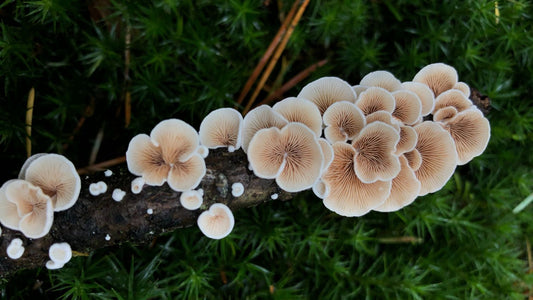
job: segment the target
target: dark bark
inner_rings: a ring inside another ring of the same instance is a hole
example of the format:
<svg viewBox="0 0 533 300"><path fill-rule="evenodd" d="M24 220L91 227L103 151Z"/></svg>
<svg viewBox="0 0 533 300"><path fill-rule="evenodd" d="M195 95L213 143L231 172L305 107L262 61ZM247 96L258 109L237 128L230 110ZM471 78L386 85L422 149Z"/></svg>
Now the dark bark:
<svg viewBox="0 0 533 300"><path fill-rule="evenodd" d="M204 189L204 203L201 208L195 211L185 210L179 203L180 193L169 188L167 184L160 187L145 186L142 192L137 195L131 193L131 182L135 177L124 166L113 169L114 174L110 177L105 177L103 172L88 176L82 176L82 189L77 203L70 210L55 213L53 226L49 234L42 238L34 240L24 237L20 232L2 228L3 232L0 239L0 278L7 277L19 270L39 267L44 265L48 259L48 250L51 244L58 242L68 242L74 251L85 253L105 247L128 242L134 244L148 243L160 234L184 227L195 225L198 215L214 203L224 203L233 210L257 205L270 200L272 194L277 193L280 200L289 200L293 195L281 190L273 180L260 179L249 170L246 156L241 149L230 154L226 148L211 150L206 160L207 172L198 188ZM25 249L24 255L18 261L7 258L6 249L12 239L22 238ZM108 188L105 194L97 196L91 196L88 190L89 184L101 180L107 183ZM244 194L236 199L231 193L231 185L236 182L241 182L245 188ZM114 201L111 196L114 188L120 188L127 193L121 202ZM153 214L146 213L149 208L153 209ZM106 235L111 236L109 241L105 240Z"/></svg>

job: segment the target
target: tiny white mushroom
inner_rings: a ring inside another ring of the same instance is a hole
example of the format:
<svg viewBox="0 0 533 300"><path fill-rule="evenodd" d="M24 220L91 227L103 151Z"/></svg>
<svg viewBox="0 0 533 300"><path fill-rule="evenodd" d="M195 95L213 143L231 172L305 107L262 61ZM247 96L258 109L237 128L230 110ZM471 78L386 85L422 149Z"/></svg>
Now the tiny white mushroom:
<svg viewBox="0 0 533 300"><path fill-rule="evenodd" d="M197 152L202 158L206 158L208 156L209 152L209 148L203 145L200 145L197 150ZM229 151L232 152L234 151Z"/></svg>
<svg viewBox="0 0 533 300"><path fill-rule="evenodd" d="M7 253L8 257L15 260L20 258L23 254L25 250L25 249L22 245L22 240L18 239L20 238L16 238L12 240L7 248Z"/></svg>
<svg viewBox="0 0 533 300"><path fill-rule="evenodd" d="M50 246L49 251L49 256L52 261L56 264L59 265L63 265L69 262L72 257L72 250L69 244L64 242L65 243L55 243Z"/></svg>
<svg viewBox="0 0 533 300"><path fill-rule="evenodd" d="M225 205L221 203L214 203L208 210L203 212L198 218L197 223L199 228L203 234L210 238L215 239L221 239L225 237L230 234L234 226L234 217L230 209Z"/></svg>
<svg viewBox="0 0 533 300"><path fill-rule="evenodd" d="M63 264L59 264L51 260L50 260L46 262L46 268L50 270L53 270L60 269L64 266Z"/></svg>
<svg viewBox="0 0 533 300"><path fill-rule="evenodd" d="M96 183L91 183L89 186L89 191L92 196L98 196L100 194L100 190L98 184Z"/></svg>
<svg viewBox="0 0 533 300"><path fill-rule="evenodd" d="M112 197L112 198L117 202L123 201L122 200L126 194L126 192L121 190L122 189L117 188L113 190Z"/></svg>
<svg viewBox="0 0 533 300"><path fill-rule="evenodd" d="M97 186L99 190L100 194L102 194L106 192L107 190L107 184L105 182L101 181L99 181L98 183L97 181Z"/></svg>
<svg viewBox="0 0 533 300"><path fill-rule="evenodd" d="M275 200L278 199L279 195L276 193L275 193L271 195L271 199Z"/></svg>
<svg viewBox="0 0 533 300"><path fill-rule="evenodd" d="M244 192L244 187L242 183L238 182L232 184L232 195L235 197L240 197Z"/></svg>
<svg viewBox="0 0 533 300"><path fill-rule="evenodd" d="M202 205L203 201L203 195L197 190L190 190L183 192L180 196L180 203L185 209L190 210L195 210L199 208Z"/></svg>
<svg viewBox="0 0 533 300"><path fill-rule="evenodd" d="M137 194L139 194L142 190L145 183L143 177L138 177L132 181L131 184L131 189L132 193Z"/></svg>
<svg viewBox="0 0 533 300"><path fill-rule="evenodd" d="M110 236L108 233L105 237L105 240L108 241L112 238Z"/></svg>
<svg viewBox="0 0 533 300"><path fill-rule="evenodd" d="M112 176L113 174L114 173L110 170L106 170L104 173L105 176L108 177Z"/></svg>
<svg viewBox="0 0 533 300"><path fill-rule="evenodd" d="M153 209L152 208L148 208L147 210L147 214L151 215L152 213L153 215Z"/></svg>

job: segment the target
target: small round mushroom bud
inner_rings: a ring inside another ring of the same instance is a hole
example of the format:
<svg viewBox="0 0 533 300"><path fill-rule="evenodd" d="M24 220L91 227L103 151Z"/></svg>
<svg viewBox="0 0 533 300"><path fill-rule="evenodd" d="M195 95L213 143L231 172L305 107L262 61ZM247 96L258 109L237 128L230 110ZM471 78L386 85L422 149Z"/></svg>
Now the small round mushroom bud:
<svg viewBox="0 0 533 300"><path fill-rule="evenodd" d="M435 97L432 90L426 85L422 83L416 82L403 82L401 86L405 89L415 93L419 98L421 102L421 116L425 116L429 114L433 111L435 103Z"/></svg>
<svg viewBox="0 0 533 300"><path fill-rule="evenodd" d="M105 176L108 177L112 176L113 174L114 173L110 170L106 170L104 173Z"/></svg>
<svg viewBox="0 0 533 300"><path fill-rule="evenodd" d="M389 91L389 92L393 92L401 89L401 83L391 72L380 70L369 73L363 77L361 81L360 80L360 85L364 86L375 87L380 87L385 89Z"/></svg>
<svg viewBox="0 0 533 300"><path fill-rule="evenodd" d="M3 184L0 188L0 223L7 228L15 230L19 230L19 223L21 218L18 213L17 206L14 202L9 201L5 194L6 187L15 180L9 180Z"/></svg>
<svg viewBox="0 0 533 300"><path fill-rule="evenodd" d="M382 122L391 126L397 131L400 132L400 123L397 119L393 117L391 113L384 111L377 111L365 117L367 126L368 125L377 121Z"/></svg>
<svg viewBox="0 0 533 300"><path fill-rule="evenodd" d="M385 111L391 113L395 110L395 100L392 94L388 91L382 88L378 87L371 87L361 93L355 103L364 114L366 116L375 112L380 111Z"/></svg>
<svg viewBox="0 0 533 300"><path fill-rule="evenodd" d="M399 133L393 127L382 122L373 122L365 127L361 132L359 136L352 144L356 152L355 156L355 172L360 180L364 183L372 183L376 181L388 181L397 176L401 168L398 158L394 153L396 150L396 145L400 139Z"/></svg>
<svg viewBox="0 0 533 300"><path fill-rule="evenodd" d="M107 190L107 184L105 182L101 181L100 181L96 183L96 185L98 189L100 194L104 194Z"/></svg>
<svg viewBox="0 0 533 300"><path fill-rule="evenodd" d="M26 237L36 239L45 236L49 231L53 222L53 206L51 198L47 195L38 187L24 180L17 179L12 181L6 186L5 195L8 200L16 204L18 213L20 220L18 225L19 229Z"/></svg>
<svg viewBox="0 0 533 300"><path fill-rule="evenodd" d="M354 139L360 132L366 124L364 115L360 109L353 103L345 101L337 102L328 107L323 116L324 123L326 127L324 131L325 138L331 143L334 143L339 141L344 142Z"/></svg>
<svg viewBox="0 0 533 300"><path fill-rule="evenodd" d="M23 246L22 242L23 241L18 238L14 238L10 243L7 248L7 256L10 258L15 260L21 258L24 253L25 249Z"/></svg>
<svg viewBox="0 0 533 300"><path fill-rule="evenodd" d="M124 197L126 194L126 192L121 190L122 189L117 188L113 190L112 197L114 201L118 202L122 201Z"/></svg>
<svg viewBox="0 0 533 300"><path fill-rule="evenodd" d="M470 97L471 91L470 87L465 83L463 82L459 82L452 88L455 89L460 90L467 98Z"/></svg>
<svg viewBox="0 0 533 300"><path fill-rule="evenodd" d="M18 178L19 179L25 179L26 173L26 171L30 164L36 159L44 155L47 155L47 153L39 153L35 154L26 159L19 173Z"/></svg>
<svg viewBox="0 0 533 300"><path fill-rule="evenodd" d="M413 127L409 126L400 126L400 139L397 145L396 144L396 149L395 153L396 155L400 155L406 152L408 152L414 149L416 145L418 137L417 136L416 132Z"/></svg>
<svg viewBox="0 0 533 300"><path fill-rule="evenodd" d="M30 163L25 172L25 180L41 188L44 193L52 199L54 211L63 211L73 206L77 201L81 188L81 180L73 164L62 155L54 154L47 154L38 157Z"/></svg>
<svg viewBox="0 0 533 300"><path fill-rule="evenodd" d="M248 159L252 166L254 172L258 177L270 179L275 178L278 185L284 190L290 192L296 192L311 188L314 183L320 176L324 159L323 153L315 135L309 128L300 123L290 123L282 129L275 128L263 129L256 133L249 146Z"/></svg>
<svg viewBox="0 0 533 300"><path fill-rule="evenodd" d="M421 187L420 183L416 177L414 171L409 167L407 159L403 155L399 157L401 167L401 171L392 181L391 193L385 202L381 205L373 209L376 211L387 212L396 211L412 203L417 197Z"/></svg>
<svg viewBox="0 0 533 300"><path fill-rule="evenodd" d="M349 144L338 142L333 145L334 153L334 160L322 178L328 192L322 203L330 210L342 216L361 216L383 203L390 194L391 184L392 180L386 181L378 181L368 184L361 182L355 172L354 165L355 149Z"/></svg>
<svg viewBox="0 0 533 300"><path fill-rule="evenodd" d="M433 121L438 122L445 122L450 120L454 118L458 113L457 109L455 107L451 106L441 108L433 114Z"/></svg>
<svg viewBox="0 0 533 300"><path fill-rule="evenodd" d="M209 152L209 148L205 147L207 146L200 145L197 150L197 152L202 158L206 158L208 156ZM233 146L230 145L229 147L228 145L228 151L231 152L233 152L235 150ZM231 148L232 151L229 151L231 146Z"/></svg>
<svg viewBox="0 0 533 300"><path fill-rule="evenodd" d="M455 143L451 135L438 124L430 121L426 121L414 127L418 136L417 146L415 148L422 157L422 162L419 168L414 172L421 185L420 196L440 190L454 173L458 160L455 148Z"/></svg>
<svg viewBox="0 0 533 300"><path fill-rule="evenodd" d="M306 99L293 97L289 97L284 99L273 106L272 109L277 112L281 115L289 122L299 122L305 125L314 132L317 137L320 137L322 132L322 120L320 112L317 106L312 102Z"/></svg>
<svg viewBox="0 0 533 300"><path fill-rule="evenodd" d="M241 146L241 134L243 123L243 117L238 111L232 108L220 108L209 113L202 121L200 126L199 135L201 144L212 149L222 147L231 147L232 151L239 149Z"/></svg>
<svg viewBox="0 0 533 300"><path fill-rule="evenodd" d="M414 93L407 90L401 90L392 93L395 99L395 109L392 114L392 115L403 123L409 125L411 125L415 123L421 115L421 102L418 96Z"/></svg>
<svg viewBox="0 0 533 300"><path fill-rule="evenodd" d="M238 182L232 184L232 195L235 197L239 197L243 195L244 191L244 187L242 183Z"/></svg>
<svg viewBox="0 0 533 300"><path fill-rule="evenodd" d="M453 118L443 123L443 127L450 133L455 143L456 149L458 156L458 165L463 165L467 163L475 157L483 153L487 146L490 138L490 126L489 122L477 108L472 108L459 113Z"/></svg>
<svg viewBox="0 0 533 300"><path fill-rule="evenodd" d="M473 105L471 101L461 92L458 90L453 89L448 91L444 92L436 98L435 102L435 106L433 112L436 112L442 108L451 106L456 108L458 112L464 111L469 108Z"/></svg>
<svg viewBox="0 0 533 300"><path fill-rule="evenodd" d="M230 209L225 205L221 203L214 203L208 210L203 212L198 218L197 223L199 228L203 234L209 238L214 239L221 239L225 237L230 234L234 226L234 217Z"/></svg>
<svg viewBox="0 0 533 300"><path fill-rule="evenodd" d="M145 183L143 177L136 177L131 183L131 190L133 194L139 194L142 190Z"/></svg>
<svg viewBox="0 0 533 300"><path fill-rule="evenodd" d="M456 70L452 67L443 63L433 63L435 64L430 64L424 67L414 76L413 81L422 83L427 85L433 92L436 98L443 92L451 89L457 84L458 80L458 75Z"/></svg>
<svg viewBox="0 0 533 300"><path fill-rule="evenodd" d="M91 183L89 186L89 191L92 196L97 196L101 194L100 190L100 186L96 183Z"/></svg>
<svg viewBox="0 0 533 300"><path fill-rule="evenodd" d="M275 193L271 195L271 199L274 200L278 199L279 195L276 193Z"/></svg>
<svg viewBox="0 0 533 300"><path fill-rule="evenodd" d="M242 142L242 147L244 152L247 153L248 147L250 142L254 136L258 131L262 129L275 127L280 129L287 125L288 121L281 115L275 111L267 105L262 105L253 109L245 116L243 121Z"/></svg>
<svg viewBox="0 0 533 300"><path fill-rule="evenodd" d="M190 210L195 210L201 207L201 206L203 202L203 197L201 193L197 190L191 190L183 192L182 193L180 197L180 203L185 209Z"/></svg>
<svg viewBox="0 0 533 300"><path fill-rule="evenodd" d="M55 243L50 246L49 251L49 256L52 261L58 265L63 265L67 263L71 260L72 256L72 252L71 248L69 244L64 242L65 243Z"/></svg>
<svg viewBox="0 0 533 300"><path fill-rule="evenodd" d="M312 82L303 87L297 97L307 99L313 102L319 109L321 114L323 114L329 106L336 102L342 101L346 101L354 103L357 97L357 96L351 86L345 81L337 77L323 77Z"/></svg>
<svg viewBox="0 0 533 300"><path fill-rule="evenodd" d="M416 148L408 152L405 152L403 155L407 160L410 168L414 171L417 171L420 167L422 163L422 157L421 155Z"/></svg>

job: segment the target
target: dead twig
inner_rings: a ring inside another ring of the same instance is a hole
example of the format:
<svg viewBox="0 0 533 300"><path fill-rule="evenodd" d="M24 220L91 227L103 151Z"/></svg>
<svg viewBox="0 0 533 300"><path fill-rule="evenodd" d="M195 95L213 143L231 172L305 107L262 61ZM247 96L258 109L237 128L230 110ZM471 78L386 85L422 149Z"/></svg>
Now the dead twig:
<svg viewBox="0 0 533 300"><path fill-rule="evenodd" d="M32 152L31 136L32 122L33 111L35 95L35 89L32 87L28 95L27 103L26 120L26 145L27 157L30 157Z"/></svg>

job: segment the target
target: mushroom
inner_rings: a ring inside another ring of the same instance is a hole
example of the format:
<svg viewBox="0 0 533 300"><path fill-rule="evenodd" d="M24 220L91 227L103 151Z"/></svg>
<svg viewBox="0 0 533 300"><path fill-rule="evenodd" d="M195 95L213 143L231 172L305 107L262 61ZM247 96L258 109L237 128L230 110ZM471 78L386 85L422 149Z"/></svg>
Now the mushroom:
<svg viewBox="0 0 533 300"><path fill-rule="evenodd" d="M391 191L389 196L383 204L373 209L376 211L387 212L396 211L412 203L417 197L421 187L420 181L416 178L415 173L409 166L407 159L402 154L399 159L401 167L401 171L392 181Z"/></svg>
<svg viewBox="0 0 533 300"><path fill-rule="evenodd" d="M406 90L400 90L392 93L395 100L395 108L392 115L403 123L409 125L411 125L415 123L421 115L421 102L418 96L413 92Z"/></svg>
<svg viewBox="0 0 533 300"><path fill-rule="evenodd" d="M145 134L140 134L134 137L130 142L126 154L126 158L129 171L135 175L142 176L146 184L160 186L166 181L172 189L176 191L184 191L195 188L198 185L205 174L206 170L204 159L196 152L199 145L199 140L197 132L189 124L177 119L169 119L161 122L153 129L149 136Z"/></svg>
<svg viewBox="0 0 533 300"><path fill-rule="evenodd" d="M71 260L72 256L72 251L70 245L67 243L55 243L50 246L49 251L49 256L51 260L46 263L46 267L49 269L58 269L63 267L67 263Z"/></svg>
<svg viewBox="0 0 533 300"><path fill-rule="evenodd" d="M277 112L281 115L289 122L299 122L305 125L314 132L317 137L320 137L322 132L322 121L321 114L317 106L312 102L306 99L293 97L289 97L284 99L273 106L272 109Z"/></svg>
<svg viewBox="0 0 533 300"><path fill-rule="evenodd" d="M490 126L489 121L485 118L480 110L474 107L473 108L460 112L454 117L442 123L444 128L448 131L455 142L455 145L458 157L458 165L463 165L467 163L475 157L483 153L487 146L490 138Z"/></svg>
<svg viewBox="0 0 533 300"><path fill-rule="evenodd" d="M201 207L201 206L203 202L203 195L200 191L196 190L190 190L188 191L184 191L180 196L180 203L185 209L190 210L195 210Z"/></svg>
<svg viewBox="0 0 533 300"><path fill-rule="evenodd" d="M131 190L133 194L139 194L142 190L145 183L143 177L138 177L131 181Z"/></svg>
<svg viewBox="0 0 533 300"><path fill-rule="evenodd" d="M0 223L7 228L15 230L19 230L19 223L21 218L19 215L16 204L7 198L5 192L6 188L9 184L16 180L9 180L3 184L0 188Z"/></svg>
<svg viewBox="0 0 533 300"><path fill-rule="evenodd" d="M239 197L243 195L244 191L244 187L242 183L238 182L232 184L232 195L235 197Z"/></svg>
<svg viewBox="0 0 533 300"><path fill-rule="evenodd" d="M197 150L197 152L201 157L205 159L208 156L209 152L209 148L203 145L200 145ZM233 146L232 146L228 146L228 150L230 150L230 147L231 147L232 150L235 150ZM232 151L228 151L231 152L233 152Z"/></svg>
<svg viewBox="0 0 533 300"><path fill-rule="evenodd" d="M376 181L386 181L391 180L399 174L400 170L400 164L398 158L394 153L396 150L396 145L400 139L399 133L390 125L378 121L367 125L361 132L358 138L353 141L352 145L356 152L354 159L355 164L354 166L358 179L364 183L372 183Z"/></svg>
<svg viewBox="0 0 533 300"><path fill-rule="evenodd" d="M26 237L36 239L45 236L49 231L53 222L53 207L52 200L48 195L44 194L40 187L35 186L27 181L18 179L10 182L6 185L4 192L7 199L9 201L16 204L18 213L20 220L18 224L18 228Z"/></svg>
<svg viewBox="0 0 533 300"><path fill-rule="evenodd" d="M431 113L434 107L435 97L432 90L426 85L422 83L416 82L403 82L402 87L407 90L413 92L418 96L421 103L421 116L425 116Z"/></svg>
<svg viewBox="0 0 533 300"><path fill-rule="evenodd" d="M414 149L412 150L404 153L403 156L407 159L409 166L413 171L417 171L420 167L422 163L422 157L418 150Z"/></svg>
<svg viewBox="0 0 533 300"><path fill-rule="evenodd" d="M378 181L368 184L362 182L355 173L354 166L355 149L351 145L340 142L333 144L334 156L334 160L322 178L328 192L322 203L330 210L342 216L361 216L380 205L386 200L390 193L391 185L392 180L386 181Z"/></svg>
<svg viewBox="0 0 533 300"><path fill-rule="evenodd" d="M391 72L380 70L369 73L363 77L360 83L361 86L378 87L384 88L390 92L393 92L402 89L401 83Z"/></svg>
<svg viewBox="0 0 533 300"><path fill-rule="evenodd" d="M112 195L112 199L117 202L121 202L126 194L126 192L118 188L115 188L113 191Z"/></svg>
<svg viewBox="0 0 533 300"><path fill-rule="evenodd" d="M414 149L416 145L417 141L418 138L415 130L410 126L400 126L400 139L397 145L396 144L396 149L395 153L396 155L400 155L406 152L408 152Z"/></svg>
<svg viewBox="0 0 533 300"><path fill-rule="evenodd" d="M471 91L470 87L465 83L463 82L457 82L453 88L454 89L460 90L467 98L470 97Z"/></svg>
<svg viewBox="0 0 533 300"><path fill-rule="evenodd" d="M357 85L353 85L355 86L352 86L352 88L356 94L356 95L360 95L363 92L369 87L367 86Z"/></svg>
<svg viewBox="0 0 533 300"><path fill-rule="evenodd" d="M26 171L30 164L36 159L44 155L47 155L47 153L39 153L35 154L26 159L26 160L21 168L20 173L19 171L18 179L25 179L25 177Z"/></svg>
<svg viewBox="0 0 533 300"><path fill-rule="evenodd" d="M324 156L324 163L322 167L322 171L326 170L329 166L333 160L333 149L331 145L328 141L323 138L319 138L318 141L321 147L322 152Z"/></svg>
<svg viewBox="0 0 533 300"><path fill-rule="evenodd" d="M385 111L391 113L395 110L395 100L392 94L388 91L382 88L378 87L370 87L359 95L358 99L355 103L364 114L366 116L375 112L380 111Z"/></svg>
<svg viewBox="0 0 533 300"><path fill-rule="evenodd" d="M351 86L345 81L337 77L322 77L304 86L297 97L307 99L316 104L321 114L323 114L330 105L336 102L341 101L355 102L357 96Z"/></svg>
<svg viewBox="0 0 533 300"><path fill-rule="evenodd" d="M378 121L385 123L393 127L396 131L400 132L400 127L401 125L399 121L395 118L394 118L390 112L382 111L377 111L373 113L366 116L365 118L367 125Z"/></svg>
<svg viewBox="0 0 533 300"><path fill-rule="evenodd" d="M427 85L433 92L435 97L438 97L443 92L454 88L458 81L458 75L456 70L452 67L443 63L433 63L435 64L430 64L424 67L414 76L413 81L422 83Z"/></svg>
<svg viewBox="0 0 533 300"><path fill-rule="evenodd" d="M445 122L455 117L458 113L457 109L453 106L447 106L442 108L441 108L434 113L433 116L433 121L438 122Z"/></svg>
<svg viewBox="0 0 533 300"><path fill-rule="evenodd" d="M20 238L16 238L12 240L11 241L6 250L7 254L8 257L15 260L21 258L24 253L25 249L23 246L22 240L18 239Z"/></svg>
<svg viewBox="0 0 533 300"><path fill-rule="evenodd" d="M414 172L421 185L420 196L440 190L454 173L458 160L455 148L455 143L450 133L445 130L437 123L429 121L425 121L415 126L414 128L418 136L417 144L415 148L419 153L422 159L421 166Z"/></svg>
<svg viewBox="0 0 533 300"><path fill-rule="evenodd" d="M201 144L212 149L222 147L228 147L228 152L233 152L241 147L241 135L243 120L242 115L236 110L232 108L220 108L209 113L202 121L200 126L199 135Z"/></svg>
<svg viewBox="0 0 533 300"><path fill-rule="evenodd" d="M104 174L107 178L108 177L112 176L113 172L112 171L108 169L108 170L105 171Z"/></svg>
<svg viewBox="0 0 533 300"><path fill-rule="evenodd" d="M243 121L242 142L242 147L244 152L247 153L249 143L257 132L262 129L274 127L281 128L289 123L284 117L275 111L267 105L262 105L253 109L245 116Z"/></svg>
<svg viewBox="0 0 533 300"><path fill-rule="evenodd" d="M318 198L323 199L328 195L328 189L325 183L319 178L313 185L312 188L313 193L318 197Z"/></svg>
<svg viewBox="0 0 533 300"><path fill-rule="evenodd" d="M61 155L55 154L46 154L38 157L33 160L26 169L24 179L33 184L40 187L44 193L52 199L53 211L63 211L73 206L77 202L81 187L81 181L75 167L68 159Z"/></svg>
<svg viewBox="0 0 533 300"><path fill-rule="evenodd" d="M257 132L250 143L248 151L248 159L256 176L262 178L271 179L275 178L278 185L284 190L290 192L296 192L311 188L314 183L320 176L324 160L324 156L322 152L321 147L314 133L307 127L300 123L290 123L281 130L275 127L261 130Z"/></svg>
<svg viewBox="0 0 533 300"><path fill-rule="evenodd" d="M323 116L323 120L326 127L324 131L325 138L331 143L339 141L345 142L349 140L353 140L359 133L365 125L365 118L362 111L353 103L345 101L333 103L324 113Z"/></svg>
<svg viewBox="0 0 533 300"><path fill-rule="evenodd" d="M212 239L221 239L225 237L230 234L234 226L234 217L230 209L225 205L221 203L216 203L210 206L209 210L204 211L198 218L197 223L199 228L204 235Z"/></svg>
<svg viewBox="0 0 533 300"><path fill-rule="evenodd" d="M459 90L452 89L442 93L436 98L435 102L435 106L433 112L436 112L442 108L452 106L456 108L458 112L460 112L469 108L473 105L471 101Z"/></svg>

